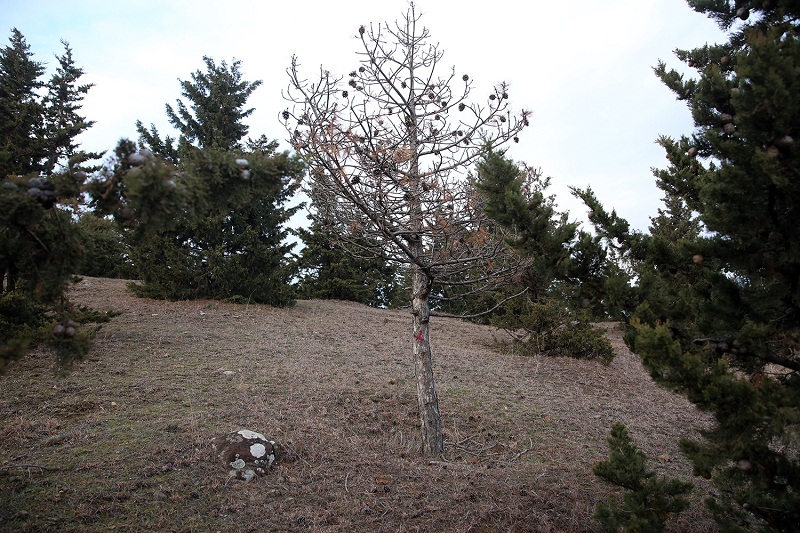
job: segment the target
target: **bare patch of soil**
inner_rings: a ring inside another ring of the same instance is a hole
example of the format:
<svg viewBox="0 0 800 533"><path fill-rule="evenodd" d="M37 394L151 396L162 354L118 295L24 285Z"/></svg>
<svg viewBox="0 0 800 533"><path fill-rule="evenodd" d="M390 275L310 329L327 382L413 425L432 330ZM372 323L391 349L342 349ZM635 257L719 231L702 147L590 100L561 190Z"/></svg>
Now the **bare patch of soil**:
<svg viewBox="0 0 800 533"><path fill-rule="evenodd" d="M97 309L123 312L100 331L89 357L64 378L54 376L51 355L39 350L12 366L0 380L0 527L4 531L330 531L591 531L593 507L615 492L592 474L591 467L606 456L610 424L621 421L660 474L686 478L691 470L676 447L680 436L692 436L709 421L682 398L656 387L621 340L621 331L613 324L603 324L619 355L610 366L564 358L525 357L497 351L496 340L505 338L498 330L451 319L433 319L431 338L447 451L446 461L430 463L419 456L418 420L411 354L411 321L407 312L380 310L341 301L301 301L288 310L208 301L168 302L135 298L125 291L126 281L88 278L74 286L73 300ZM210 437L244 428L255 430L285 445L289 455L267 475L249 483L229 480L226 469L212 460ZM708 489L696 479L695 504L672 525L673 530L714 531L700 501Z"/></svg>

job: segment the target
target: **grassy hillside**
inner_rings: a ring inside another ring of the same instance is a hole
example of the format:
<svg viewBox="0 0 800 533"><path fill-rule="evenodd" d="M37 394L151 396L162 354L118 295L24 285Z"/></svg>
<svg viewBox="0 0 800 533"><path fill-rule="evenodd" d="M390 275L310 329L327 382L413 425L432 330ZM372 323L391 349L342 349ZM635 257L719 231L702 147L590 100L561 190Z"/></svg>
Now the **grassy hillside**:
<svg viewBox="0 0 800 533"><path fill-rule="evenodd" d="M125 281L87 278L74 288L73 300L99 309L123 312L102 328L88 359L63 378L55 376L50 355L39 350L11 367L0 383L0 531L233 531L585 531L591 529L593 506L612 491L590 473L592 465L606 456L606 437L612 422L624 421L636 443L653 458L656 471L685 477L690 469L677 450L677 440L707 421L683 399L656 387L620 341L621 332L611 324L604 325L620 354L611 366L564 358L521 357L496 350L501 331L451 319L433 319L431 335L448 460L430 465L418 455L417 416L408 312L379 310L339 301L301 301L291 310L203 301L168 302L134 298L125 291ZM213 460L209 441L213 436L245 428L258 431L284 445L288 456L268 475L249 483L227 479L227 469ZM702 509L700 485L694 506L674 525L676 530L713 531L713 525Z"/></svg>

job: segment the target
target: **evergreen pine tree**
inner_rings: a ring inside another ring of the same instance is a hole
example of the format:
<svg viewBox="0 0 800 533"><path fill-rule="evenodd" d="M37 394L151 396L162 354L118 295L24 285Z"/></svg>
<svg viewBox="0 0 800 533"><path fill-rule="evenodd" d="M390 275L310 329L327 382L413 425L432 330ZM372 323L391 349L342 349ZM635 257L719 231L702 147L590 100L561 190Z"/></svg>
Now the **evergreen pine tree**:
<svg viewBox="0 0 800 533"><path fill-rule="evenodd" d="M190 103L190 108L181 100L176 101L177 111L168 104L166 110L170 123L179 131L182 138L202 148L217 148L228 151L242 148L241 141L248 133L249 127L242 121L254 112L254 108L244 109L247 101L253 92L262 84L261 80L250 82L244 80L240 69L241 61L233 61L229 66L224 60L218 67L211 58L204 56L203 60L206 66L206 72L197 71L191 75L192 81L181 80L182 94Z"/></svg>
<svg viewBox="0 0 800 533"><path fill-rule="evenodd" d="M100 217L90 212L81 212L75 222L75 229L81 233L81 239L84 248L81 259L81 266L77 273L84 276L114 278L132 279L137 276L131 260L131 251L126 242L126 238L120 227L110 217Z"/></svg>
<svg viewBox="0 0 800 533"><path fill-rule="evenodd" d="M91 127L96 121L88 121L79 112L85 95L95 84L78 84L85 71L75 65L71 48L67 42L63 40L64 54L57 57L58 67L47 84L48 93L43 100L45 108L45 127L44 142L47 153L42 169L45 174L52 174L58 163L65 164L79 152L79 145L76 141L76 137ZM101 158L101 153L81 154L83 160Z"/></svg>
<svg viewBox="0 0 800 533"><path fill-rule="evenodd" d="M225 151L243 150L242 140L250 128L242 121L254 112L254 108L244 109L248 98L262 83L261 79L251 83L244 80L240 69L241 61L234 61L229 65L223 60L218 67L209 56L203 56L206 72L198 70L191 74L191 80L179 80L182 88L181 95L189 101L188 105L182 100L176 100L176 109L166 103L166 110L169 121L179 133L180 141L201 148L216 148ZM148 130L141 121L137 121L136 126L140 144L147 147L156 154L173 163L180 160L174 137L167 136L162 140L157 128L152 123Z"/></svg>
<svg viewBox="0 0 800 533"><path fill-rule="evenodd" d="M553 197L545 194L550 178L543 178L540 171L519 165L504 156L504 152L490 152L480 163L478 169L478 187L484 195L484 209L491 218L514 232L513 245L524 254L532 258L534 262L528 273L528 287L534 300L546 295L551 287L554 279L565 273L570 257L570 246L577 232L577 223L567 221L568 213L557 213Z"/></svg>
<svg viewBox="0 0 800 533"><path fill-rule="evenodd" d="M623 219L603 211L589 190L583 193L600 229L611 240L616 240L638 269L642 302L632 317L628 340L657 381L685 395L695 404L714 415L717 424L702 433L703 439L681 442L698 475L710 477L718 492L708 503L723 531L797 531L800 523L800 458L798 452L800 417L800 255L795 242L800 221L800 161L795 140L800 136L800 38L797 25L800 2L788 0L746 1L691 0L691 7L714 18L729 34L728 42L675 52L697 75L689 79L660 63L655 72L676 95L690 106L696 127L694 135L677 140L661 138L671 166L656 172L658 186L666 192L666 208L654 218L650 236L628 231Z"/></svg>
<svg viewBox="0 0 800 533"><path fill-rule="evenodd" d="M129 230L132 258L141 283L135 287L139 294L159 298L224 298L280 305L290 304L294 297L291 282L295 272L290 253L294 245L286 242L289 231L284 225L299 207L285 207L304 169L299 159L276 151L277 143L261 138L244 142L248 127L242 121L253 111L243 109L247 99L261 83L244 81L238 62L217 64L206 56L206 71L192 73L192 81L181 81L182 93L189 103L179 100L176 108L167 105L167 116L180 133L177 145L171 137L163 138L154 126L146 129L137 121L141 151L129 142L123 142L117 147L115 164L92 188L93 205L99 214L112 213Z"/></svg>
<svg viewBox="0 0 800 533"><path fill-rule="evenodd" d="M399 273L397 267L379 257L360 258L344 251L337 243L337 236L320 221L313 221L308 230L302 230L300 234L304 247L298 260L299 276L298 287L299 297L309 299L339 299L357 302L376 307L390 307L400 302Z"/></svg>
<svg viewBox="0 0 800 533"><path fill-rule="evenodd" d="M35 339L48 339L64 362L86 352L92 331L68 323L80 318L65 296L66 285L80 265L84 242L72 223L74 211L67 206L75 206L87 173L80 166L94 155L80 152L74 138L91 125L78 114L82 97L90 86L77 84L83 72L75 66L68 45L65 55L59 58L60 67L49 84L43 84L44 65L35 60L22 34L14 28L8 45L0 51L0 200L0 278L3 284L0 301L0 372L11 359L24 353L28 343ZM45 85L49 91L46 97L38 93ZM59 172L53 172L59 161L64 168ZM50 321L53 328L43 327Z"/></svg>
<svg viewBox="0 0 800 533"><path fill-rule="evenodd" d="M527 350L534 353L556 354L582 358L598 358L608 363L613 356L613 350L600 331L593 327L590 320L599 316L605 317L612 307L605 304L605 282L614 275L623 275L606 260L605 251L594 237L579 230L576 223L568 221L568 213L558 213L553 197L546 194L550 179L543 179L539 171L515 164L501 152L491 152L479 163L477 185L484 198L484 208L490 217L508 229L513 237L507 242L523 256L530 259L530 265L518 285L528 290L523 296L506 302L493 314L492 323L511 332L522 332Z"/></svg>
<svg viewBox="0 0 800 533"><path fill-rule="evenodd" d="M622 502L616 501L598 505L595 516L603 533L616 533L621 530L630 533L652 533L664 531L668 518L685 510L689 506L685 496L693 488L690 483L656 476L655 472L647 470L646 465L647 458L633 443L624 424L618 423L613 425L608 441L610 453L608 459L597 464L593 469L594 474L609 482L626 490Z"/></svg>
<svg viewBox="0 0 800 533"><path fill-rule="evenodd" d="M22 175L39 170L41 161L44 157L44 147L43 142L45 109L38 94L44 83L41 79L45 71L45 64L34 60L30 48L20 30L13 28L9 45L0 50L0 178L14 174Z"/></svg>
<svg viewBox="0 0 800 533"><path fill-rule="evenodd" d="M583 309L596 318L619 318L626 302L631 298L622 287L628 283L629 278L602 244L602 237L580 230L576 222L569 222L569 213L557 211L554 196L546 194L551 178L543 178L539 170L517 164L504 156L504 152L492 152L479 164L478 185L485 199L485 208L489 216L513 232L514 238L510 242L521 254L531 258L532 265L527 274L526 282L533 300L545 297L556 297L575 310ZM609 290L615 284L621 286L617 291Z"/></svg>

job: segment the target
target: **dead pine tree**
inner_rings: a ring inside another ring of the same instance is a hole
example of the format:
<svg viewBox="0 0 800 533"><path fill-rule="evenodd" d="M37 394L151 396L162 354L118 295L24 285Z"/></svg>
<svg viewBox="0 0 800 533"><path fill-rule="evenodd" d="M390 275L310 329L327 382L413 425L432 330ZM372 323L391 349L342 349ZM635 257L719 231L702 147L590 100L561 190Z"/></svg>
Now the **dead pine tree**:
<svg viewBox="0 0 800 533"><path fill-rule="evenodd" d="M424 456L435 458L443 456L444 444L433 374L429 330L432 290L450 287L462 297L506 283L524 267L504 243L504 235L485 217L477 194L467 178L470 169L489 151L513 140L528 123L528 111L512 114L508 101L508 84L499 82L480 102L471 100L474 86L468 74L458 75L453 67L441 73L442 51L429 41L429 31L420 24L413 3L401 21L360 27L356 36L363 46L357 66L346 76L337 77L322 68L316 81L301 77L296 56L288 70L290 84L284 95L290 106L281 114L294 148L309 164L310 185L307 189L317 207L319 219L336 234L339 244L357 256L378 256L408 266L411 283L412 340Z"/></svg>

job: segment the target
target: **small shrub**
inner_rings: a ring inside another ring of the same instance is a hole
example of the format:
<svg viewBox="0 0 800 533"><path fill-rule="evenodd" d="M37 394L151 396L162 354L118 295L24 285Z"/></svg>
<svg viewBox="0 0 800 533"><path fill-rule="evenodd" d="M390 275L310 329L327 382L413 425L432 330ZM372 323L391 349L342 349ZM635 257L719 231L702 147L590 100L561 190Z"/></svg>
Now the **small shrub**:
<svg viewBox="0 0 800 533"><path fill-rule="evenodd" d="M91 347L91 343L101 323L107 322L120 313L111 311L107 312L98 311L82 306L77 307L65 301L62 310L57 312L44 306L25 293L17 290L0 296L0 375L10 362L24 355L29 346L45 344L51 348L57 357L57 371L62 372L68 370L73 363L83 359ZM69 321L75 323L74 334L67 336L64 325ZM55 328L59 323L63 328L56 335Z"/></svg>
<svg viewBox="0 0 800 533"><path fill-rule="evenodd" d="M130 259L130 248L126 245L124 235L117 224L109 218L102 218L89 213L83 213L73 226L79 231L83 247L83 251L79 273L86 276L99 277L133 279L136 275L136 271Z"/></svg>
<svg viewBox="0 0 800 533"><path fill-rule="evenodd" d="M35 336L36 330L43 322L43 309L42 305L21 291L14 291L0 295L0 374L2 374L9 362L22 356Z"/></svg>
<svg viewBox="0 0 800 533"><path fill-rule="evenodd" d="M21 291L13 291L8 293L0 295L0 341L6 341L20 335L28 335L37 327L43 323L43 307L40 303Z"/></svg>
<svg viewBox="0 0 800 533"><path fill-rule="evenodd" d="M673 479L656 477L655 473L646 469L647 456L635 447L624 425L616 422L612 427L611 435L608 441L610 451L608 460L599 463L593 468L593 472L604 480L627 490L621 502L612 500L607 504L599 504L594 514L599 526L599 531L606 533L617 533L618 531L647 533L664 531L667 519L688 508L688 502L684 496L692 490L692 484Z"/></svg>
<svg viewBox="0 0 800 533"><path fill-rule="evenodd" d="M503 308L503 312L493 316L492 324L513 334L522 353L532 355L538 354L570 357L582 359L595 359L609 365L615 355L613 348L600 329L595 328L587 316L568 310L560 301L553 299L544 299L534 302L522 298Z"/></svg>

